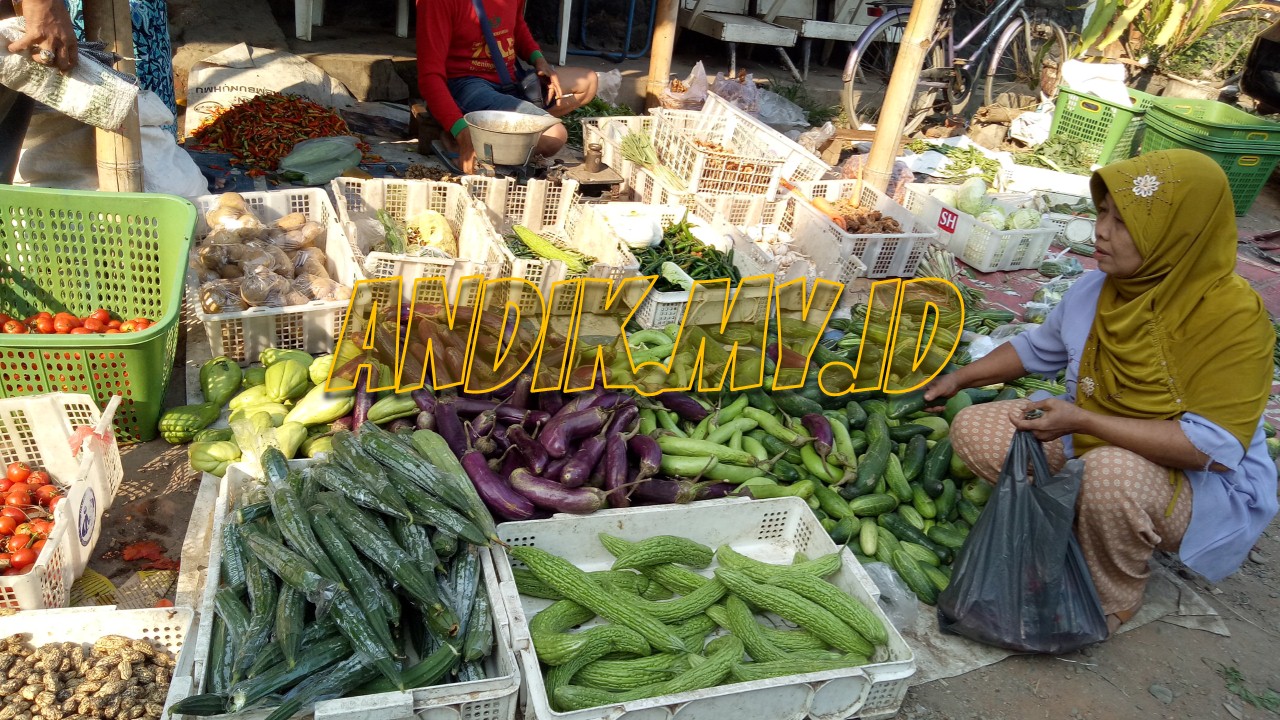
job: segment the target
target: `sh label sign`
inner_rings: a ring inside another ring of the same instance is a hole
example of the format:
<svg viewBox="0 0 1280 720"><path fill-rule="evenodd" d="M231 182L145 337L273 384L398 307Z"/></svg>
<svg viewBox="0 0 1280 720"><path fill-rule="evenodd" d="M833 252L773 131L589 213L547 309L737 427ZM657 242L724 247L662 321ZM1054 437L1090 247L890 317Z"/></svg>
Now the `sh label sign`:
<svg viewBox="0 0 1280 720"><path fill-rule="evenodd" d="M80 504L77 521L77 527L79 540L82 546L88 546L92 537L96 522L96 497L92 488L86 489Z"/></svg>
<svg viewBox="0 0 1280 720"><path fill-rule="evenodd" d="M958 214L946 208L943 208L940 212L938 222L938 227L943 231L954 234L956 230L958 221Z"/></svg>

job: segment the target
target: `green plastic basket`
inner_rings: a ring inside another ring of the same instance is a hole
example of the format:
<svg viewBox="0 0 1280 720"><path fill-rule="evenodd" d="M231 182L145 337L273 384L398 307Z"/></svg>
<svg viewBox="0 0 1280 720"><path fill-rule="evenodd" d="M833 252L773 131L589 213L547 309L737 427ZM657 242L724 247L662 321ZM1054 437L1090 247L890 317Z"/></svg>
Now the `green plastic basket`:
<svg viewBox="0 0 1280 720"><path fill-rule="evenodd" d="M126 319L145 317L155 322L148 329L134 333L59 335L0 335L0 397L6 398L54 392L89 393L101 407L113 394L124 396L115 418L116 435L126 443L154 438L175 356L188 252L196 223L196 208L185 199L165 195L34 189L0 185L0 312L23 318L40 311L69 312L82 317L101 306Z"/></svg>
<svg viewBox="0 0 1280 720"><path fill-rule="evenodd" d="M1154 114L1149 114L1142 145L1143 153L1160 150L1181 148L1194 150L1209 156L1223 169L1229 181L1235 206L1235 215L1240 216L1247 212L1267 182L1280 160L1280 144L1270 146L1254 144L1247 148L1230 141L1221 141L1190 135L1165 124L1162 118Z"/></svg>
<svg viewBox="0 0 1280 720"><path fill-rule="evenodd" d="M1065 136L1100 146L1098 157L1092 159L1093 163L1103 165L1131 157L1137 153L1145 112L1156 100L1155 96L1136 90L1128 90L1134 106L1128 107L1092 95L1062 87L1057 98L1050 137Z"/></svg>
<svg viewBox="0 0 1280 720"><path fill-rule="evenodd" d="M1159 118L1165 126L1205 140L1249 143L1251 148L1257 149L1261 146L1280 147L1280 123L1268 121L1218 101L1174 98L1158 98L1148 114Z"/></svg>

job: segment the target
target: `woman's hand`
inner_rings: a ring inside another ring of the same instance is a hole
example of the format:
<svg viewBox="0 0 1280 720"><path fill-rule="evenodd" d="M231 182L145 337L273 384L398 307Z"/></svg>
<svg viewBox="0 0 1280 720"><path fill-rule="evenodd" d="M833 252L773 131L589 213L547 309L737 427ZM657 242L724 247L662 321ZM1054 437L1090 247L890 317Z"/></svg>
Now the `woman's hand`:
<svg viewBox="0 0 1280 720"><path fill-rule="evenodd" d="M1031 431L1039 441L1048 442L1069 434L1083 432L1090 413L1069 402L1055 398L1030 403L1023 408L1010 413L1011 421L1017 429ZM1023 414L1037 409L1042 413L1040 417L1028 421Z"/></svg>
<svg viewBox="0 0 1280 720"><path fill-rule="evenodd" d="M539 57L535 63L535 71L541 77L547 79L548 83L546 106L549 108L555 105L562 96L562 89L557 75L554 69L545 58Z"/></svg>
<svg viewBox="0 0 1280 720"><path fill-rule="evenodd" d="M65 73L73 68L78 58L78 46L69 12L61 0L24 0L22 7L26 30L24 35L7 47L8 51L13 54L28 53L38 63L55 66Z"/></svg>
<svg viewBox="0 0 1280 720"><path fill-rule="evenodd" d="M957 373L947 373L935 379L925 388L924 397L928 410L935 411L941 406L931 404L936 400L945 401L964 388L957 378Z"/></svg>

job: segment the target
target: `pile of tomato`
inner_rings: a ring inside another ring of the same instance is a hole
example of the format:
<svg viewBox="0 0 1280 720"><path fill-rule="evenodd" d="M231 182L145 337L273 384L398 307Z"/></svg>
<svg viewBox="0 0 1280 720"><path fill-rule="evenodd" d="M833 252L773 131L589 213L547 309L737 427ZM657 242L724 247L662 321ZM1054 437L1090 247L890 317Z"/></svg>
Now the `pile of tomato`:
<svg viewBox="0 0 1280 720"><path fill-rule="evenodd" d="M113 334L133 332L144 330L153 324L151 320L144 318L137 318L130 320L115 319L108 310L100 308L81 318L67 312L52 314L46 311L39 312L23 320L0 313L0 332L7 334L87 334L98 333Z"/></svg>
<svg viewBox="0 0 1280 720"><path fill-rule="evenodd" d="M18 575L26 573L36 561L53 529L52 512L63 497L62 491L54 484L47 472L31 470L25 463L15 462L8 465L4 477L0 479L0 495L3 499L3 505L0 509L0 575Z"/></svg>

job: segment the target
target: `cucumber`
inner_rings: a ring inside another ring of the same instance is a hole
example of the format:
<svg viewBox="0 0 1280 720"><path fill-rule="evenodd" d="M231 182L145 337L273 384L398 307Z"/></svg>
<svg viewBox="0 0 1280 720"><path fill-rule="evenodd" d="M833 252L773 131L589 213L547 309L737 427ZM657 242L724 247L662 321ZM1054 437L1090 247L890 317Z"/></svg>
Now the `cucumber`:
<svg viewBox="0 0 1280 720"><path fill-rule="evenodd" d="M898 550L892 554L892 565L894 569L921 601L931 605L936 604L938 591L915 559L905 550Z"/></svg>
<svg viewBox="0 0 1280 720"><path fill-rule="evenodd" d="M927 548L909 541L901 541L900 546L920 564L936 567L940 566L941 562L934 553Z"/></svg>
<svg viewBox="0 0 1280 720"><path fill-rule="evenodd" d="M197 695L191 695L171 705L169 709L170 713L179 715L202 716L220 715L227 712L228 697L224 694L218 693L205 693Z"/></svg>
<svg viewBox="0 0 1280 720"><path fill-rule="evenodd" d="M993 402L998 402L1019 399L1021 396L1017 389L1014 387L1006 385L1005 387L1001 389L993 399Z"/></svg>
<svg viewBox="0 0 1280 720"><path fill-rule="evenodd" d="M925 409L926 403L923 391L919 391L893 396L888 403L888 418L900 420Z"/></svg>
<svg viewBox="0 0 1280 720"><path fill-rule="evenodd" d="M901 468L907 482L914 481L921 476L929 451L927 438L921 435L915 435L908 440L906 451L902 458Z"/></svg>
<svg viewBox="0 0 1280 720"><path fill-rule="evenodd" d="M905 475L897 455L888 455L884 475L885 481L890 493L902 503L911 502L913 494L912 489Z"/></svg>
<svg viewBox="0 0 1280 720"><path fill-rule="evenodd" d="M922 467L920 477L922 485L930 497L937 498L943 491L942 481L946 476L952 456L951 442L949 438L942 438L927 453Z"/></svg>
<svg viewBox="0 0 1280 720"><path fill-rule="evenodd" d="M937 517L937 511L935 503L927 494L922 487L916 487L913 493L912 504L915 510L925 519L933 519Z"/></svg>
<svg viewBox="0 0 1280 720"><path fill-rule="evenodd" d="M782 458L779 458L774 464L772 470L773 474L779 482L788 484L798 482L806 477L798 467Z"/></svg>
<svg viewBox="0 0 1280 720"><path fill-rule="evenodd" d="M930 540L920 531L895 514L888 513L878 517L877 522L901 541L909 541L927 548L935 554L941 562L947 563L951 562L952 554L950 550L937 544Z"/></svg>
<svg viewBox="0 0 1280 720"><path fill-rule="evenodd" d="M861 429L866 425L868 414L861 404L856 401L849 401L845 407L847 420L850 431Z"/></svg>
<svg viewBox="0 0 1280 720"><path fill-rule="evenodd" d="M886 470L892 451L886 428L883 435L867 433L871 443L866 453L858 462L855 482L842 487L841 496L850 499L870 492L882 478ZM868 426L873 428L877 425L883 426L883 419L878 416L872 416Z"/></svg>
<svg viewBox="0 0 1280 720"><path fill-rule="evenodd" d="M751 406L772 414L776 413L778 409L776 404L769 394L760 388L753 388L746 393Z"/></svg>
<svg viewBox="0 0 1280 720"><path fill-rule="evenodd" d="M838 544L843 545L848 543L854 539L860 528L860 523L858 519L852 515L848 515L837 522L829 532L832 541Z"/></svg>
<svg viewBox="0 0 1280 720"><path fill-rule="evenodd" d="M859 547L863 555L873 557L877 555L878 537L878 527L875 523L869 522L863 522L859 529Z"/></svg>
<svg viewBox="0 0 1280 720"><path fill-rule="evenodd" d="M937 590L940 593L946 589L949 583L949 577L941 568L926 564L919 564L920 568Z"/></svg>
<svg viewBox="0 0 1280 720"><path fill-rule="evenodd" d="M981 479L975 479L966 483L962 489L962 494L964 498L976 506L981 507L985 505L993 491L993 486Z"/></svg>
<svg viewBox="0 0 1280 720"><path fill-rule="evenodd" d="M926 534L929 539L942 546L957 550L963 547L966 538L965 534L936 525L930 528Z"/></svg>
<svg viewBox="0 0 1280 720"><path fill-rule="evenodd" d="M949 464L950 475L957 480L965 481L975 479L976 475L964 462L959 455L953 452Z"/></svg>
<svg viewBox="0 0 1280 720"><path fill-rule="evenodd" d="M854 515L861 518L868 517L874 517L892 512L898 506L899 502L894 496L887 494L872 494L862 496L850 501L849 506Z"/></svg>
<svg viewBox="0 0 1280 720"><path fill-rule="evenodd" d="M962 497L956 502L959 513L963 520L971 526L976 524L981 513L980 509L966 498Z"/></svg>
<svg viewBox="0 0 1280 720"><path fill-rule="evenodd" d="M902 504L895 510L905 520L914 527L923 531L925 524L925 520L917 510L910 505Z"/></svg>
<svg viewBox="0 0 1280 720"><path fill-rule="evenodd" d="M949 478L945 478L942 482L942 490L935 500L935 504L937 512L937 518L949 521L953 519L957 510L956 504L958 495L958 490L956 486L955 481Z"/></svg>
<svg viewBox="0 0 1280 720"><path fill-rule="evenodd" d="M861 402L861 406L868 415L868 421L871 415L879 415L884 419L888 419L889 406L887 402L883 400L875 398L869 398Z"/></svg>
<svg viewBox="0 0 1280 720"><path fill-rule="evenodd" d="M814 483L814 495L818 500L821 508L830 517L838 521L854 517L848 502L841 498L839 494L824 483ZM844 542L837 539L837 543Z"/></svg>
<svg viewBox="0 0 1280 720"><path fill-rule="evenodd" d="M793 391L782 391L773 393L773 399L777 409L792 417L802 417L807 414L814 413L821 414L824 408L816 401Z"/></svg>
<svg viewBox="0 0 1280 720"><path fill-rule="evenodd" d="M973 396L967 391L962 390L954 395L946 401L943 417L949 423L953 423L957 415L966 408L974 404Z"/></svg>
<svg viewBox="0 0 1280 720"><path fill-rule="evenodd" d="M911 438L917 435L927 436L933 433L934 429L927 425L910 423L889 428L889 437L893 442L904 443L908 442Z"/></svg>

